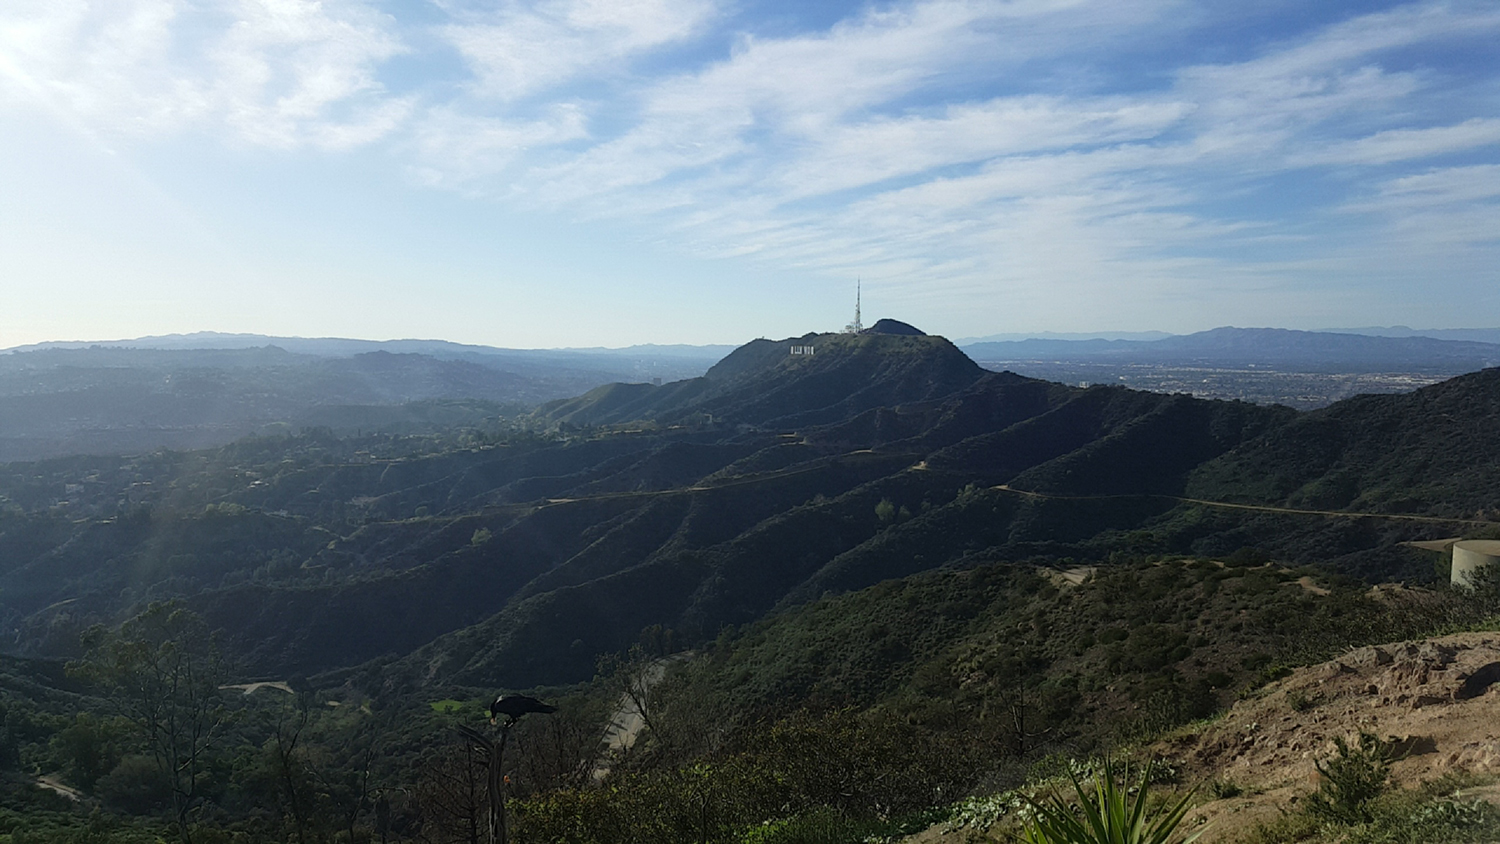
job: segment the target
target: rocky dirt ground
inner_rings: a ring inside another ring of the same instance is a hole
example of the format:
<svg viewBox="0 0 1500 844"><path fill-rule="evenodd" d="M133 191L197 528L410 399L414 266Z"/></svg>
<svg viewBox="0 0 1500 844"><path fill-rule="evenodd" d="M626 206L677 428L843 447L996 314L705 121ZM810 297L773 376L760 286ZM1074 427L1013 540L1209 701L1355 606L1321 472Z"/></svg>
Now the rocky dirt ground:
<svg viewBox="0 0 1500 844"><path fill-rule="evenodd" d="M1188 819L1188 823L1213 822L1203 841L1232 841L1236 834L1295 805L1318 787L1316 762L1336 755L1335 737L1354 742L1362 731L1393 742L1401 758L1392 766L1392 783L1409 789L1450 774L1478 775L1481 779L1500 775L1500 633L1467 633L1422 641L1363 647L1321 665L1300 670L1236 704L1225 716L1196 730L1186 730L1154 747L1157 754L1179 765L1185 782L1226 782L1244 790L1241 796L1204 802ZM1500 803L1500 786L1471 789L1466 795Z"/></svg>
<svg viewBox="0 0 1500 844"><path fill-rule="evenodd" d="M1396 788L1413 788L1455 774L1477 784L1463 790L1464 799L1481 798L1500 805L1500 633L1467 633L1426 640L1359 648L1329 662L1299 670L1236 703L1223 717L1178 731L1145 750L1175 768L1184 787L1198 786L1197 805L1185 820L1185 828L1192 831L1206 825L1201 844L1232 843L1262 823L1272 821L1317 790L1319 779L1316 763L1336 755L1335 737L1356 744L1361 731L1392 742L1401 758L1392 765L1391 782ZM906 839L907 844L1006 839L998 828L988 831L943 824ZM1239 793L1232 797L1216 798L1213 783L1232 784Z"/></svg>

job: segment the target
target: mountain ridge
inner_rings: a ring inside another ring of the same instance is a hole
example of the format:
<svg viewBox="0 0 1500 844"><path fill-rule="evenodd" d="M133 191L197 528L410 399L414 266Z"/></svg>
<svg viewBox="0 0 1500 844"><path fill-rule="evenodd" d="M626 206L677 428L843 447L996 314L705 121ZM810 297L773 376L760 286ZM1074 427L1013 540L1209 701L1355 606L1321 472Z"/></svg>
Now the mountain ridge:
<svg viewBox="0 0 1500 844"><path fill-rule="evenodd" d="M438 339L399 338L384 340L332 337L309 337L199 331L111 340L46 341L0 349L0 355L54 349L117 348L192 351L244 349L274 346L304 354L324 356L344 356L380 350L426 354L437 356L459 356L473 354L504 355L545 355L550 353L615 354L659 353L695 357L718 357L737 347L724 344L639 344L623 347L559 347L527 349L464 343Z"/></svg>
<svg viewBox="0 0 1500 844"><path fill-rule="evenodd" d="M608 385L576 398L543 404L536 415L548 421L590 425L623 423L646 420L668 425L681 424L694 416L755 425L819 424L876 407L927 400L954 392L980 378L984 372L947 339L923 335L865 333L861 334L811 334L774 341L759 338L740 347L715 364L700 379L664 385Z"/></svg>
<svg viewBox="0 0 1500 844"><path fill-rule="evenodd" d="M1187 335L1176 335L1149 341L1125 339L1067 340L1028 340L993 343L974 343L963 346L964 351L979 360L1012 360L1035 357L1081 360L1127 361L1162 364L1195 364L1295 366L1307 371L1441 371L1453 374L1500 364L1500 344L1415 336L1388 337L1281 329L1223 327Z"/></svg>
<svg viewBox="0 0 1500 844"><path fill-rule="evenodd" d="M224 646L257 672L343 677L369 688L576 682L591 676L597 654L620 651L655 624L694 642L809 600L936 568L1059 557L1105 564L1116 554L1228 554L1243 546L1376 579L1432 571L1397 544L1448 529L1411 521L1349 521L1203 507L1181 497L1307 503L1352 477L1360 512L1470 514L1492 490L1466 473L1446 472L1415 487L1400 460L1456 445L1469 463L1483 468L1499 435L1500 370L1488 370L1408 395L1357 399L1317 413L1104 386L1080 388L983 370L944 338L916 334L815 334L745 344L699 378L666 384L616 384L549 405L496 440L413 453L401 438L314 433L247 440L207 452L55 460L0 474L0 577L4 630L25 654L69 655L81 625L115 619L147 600L177 596L225 631ZM402 355L370 357L371 366L401 364ZM1259 488L1235 480L1248 475L1266 478Z"/></svg>

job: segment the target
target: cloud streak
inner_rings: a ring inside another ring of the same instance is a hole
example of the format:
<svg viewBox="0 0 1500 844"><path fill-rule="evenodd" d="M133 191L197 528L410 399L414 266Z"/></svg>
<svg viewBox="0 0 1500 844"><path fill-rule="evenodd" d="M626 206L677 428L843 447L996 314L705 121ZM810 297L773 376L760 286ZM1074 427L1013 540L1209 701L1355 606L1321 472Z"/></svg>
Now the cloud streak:
<svg viewBox="0 0 1500 844"><path fill-rule="evenodd" d="M379 64L405 51L392 19L360 3L341 0L226 0L196 3L173 0L112 0L108 2L19 0L0 11L0 52L12 57L0 69L0 97L40 105L110 135L149 137L207 125L220 127L235 141L280 148L308 145L337 149L366 144L390 134L405 118L413 103L388 94L375 76Z"/></svg>
<svg viewBox="0 0 1500 844"><path fill-rule="evenodd" d="M700 30L715 12L708 0L552 0L527 6L517 3L503 4L499 11L487 14L481 11L462 13L473 20L441 27L442 36L460 52L474 74L470 89L482 96L511 100L546 91L586 73L617 73L622 62L655 49L688 39Z"/></svg>
<svg viewBox="0 0 1500 844"><path fill-rule="evenodd" d="M1500 10L1486 2L1412 2L1235 42L1211 5L1179 0L910 0L853 6L833 25L772 26L716 0L559 0L437 3L437 18L403 22L360 0L121 0L109 3L17 1L0 13L0 96L12 109L39 103L99 132L139 141L208 129L232 144L269 148L382 149L416 185L632 226L685 252L844 277L859 274L894 296L989 308L1022 301L1040 319L1077 304L1045 291L1102 290L1101 308L1230 289L1255 292L1309 285L1308 264L1376 231L1411 241L1413 256L1439 241L1492 249L1483 229L1494 220L1500 78L1483 58L1500 30ZM426 61L441 72L401 71L401 60Z"/></svg>

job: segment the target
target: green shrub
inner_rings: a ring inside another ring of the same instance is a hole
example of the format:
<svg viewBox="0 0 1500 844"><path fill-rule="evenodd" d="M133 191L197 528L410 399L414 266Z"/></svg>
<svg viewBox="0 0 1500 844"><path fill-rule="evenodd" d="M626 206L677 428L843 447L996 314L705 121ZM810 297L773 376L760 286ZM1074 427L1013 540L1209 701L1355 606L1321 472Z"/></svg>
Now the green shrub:
<svg viewBox="0 0 1500 844"><path fill-rule="evenodd" d="M1054 793L1042 802L1033 803L1034 816L1027 821L1018 840L1024 844L1166 844L1175 838L1176 832L1189 808L1191 791L1175 802L1155 810L1150 807L1149 796L1153 765L1148 763L1138 785L1132 788L1123 783L1124 771L1118 771L1112 763L1107 762L1095 772L1092 795L1070 770L1069 776L1078 804L1077 810L1062 796ZM1182 840L1181 844L1189 844L1200 836L1203 829Z"/></svg>
<svg viewBox="0 0 1500 844"><path fill-rule="evenodd" d="M1245 546L1238 549L1226 557L1224 561L1227 566L1237 568L1245 568L1263 565L1271 561L1270 555L1264 551L1253 547Z"/></svg>
<svg viewBox="0 0 1500 844"><path fill-rule="evenodd" d="M1438 780L1415 792L1392 792L1370 801L1367 807L1371 820L1351 826L1340 823L1331 824L1307 810L1286 813L1274 821L1256 826L1243 840L1244 844L1287 844L1292 841L1313 844L1476 844L1500 840L1500 809L1480 799L1461 799L1449 789L1450 783Z"/></svg>
<svg viewBox="0 0 1500 844"><path fill-rule="evenodd" d="M1369 803L1385 791L1389 774L1391 755L1389 745L1370 733L1360 732L1357 745L1351 747L1341 736L1335 739L1337 755L1325 762L1317 762L1316 767L1322 778L1318 792L1309 798L1308 812L1316 818L1337 823L1352 824L1369 822L1372 818Z"/></svg>
<svg viewBox="0 0 1500 844"><path fill-rule="evenodd" d="M1237 784L1226 778L1221 778L1213 781L1210 785L1210 790L1216 800L1230 799L1239 796L1243 793L1243 789Z"/></svg>
<svg viewBox="0 0 1500 844"><path fill-rule="evenodd" d="M1446 799L1430 803L1410 814L1411 823L1418 826L1432 826L1458 828L1476 827L1494 824L1497 811L1495 806L1481 799L1476 798L1468 801Z"/></svg>
<svg viewBox="0 0 1500 844"><path fill-rule="evenodd" d="M1295 689L1287 693L1286 700L1288 705L1293 711L1300 712L1306 711L1315 707L1322 703L1321 695L1315 693L1310 695L1305 690Z"/></svg>
<svg viewBox="0 0 1500 844"><path fill-rule="evenodd" d="M742 839L743 844L845 844L863 839L870 832L870 824L853 821L829 809L820 809L782 820L770 822L750 828Z"/></svg>

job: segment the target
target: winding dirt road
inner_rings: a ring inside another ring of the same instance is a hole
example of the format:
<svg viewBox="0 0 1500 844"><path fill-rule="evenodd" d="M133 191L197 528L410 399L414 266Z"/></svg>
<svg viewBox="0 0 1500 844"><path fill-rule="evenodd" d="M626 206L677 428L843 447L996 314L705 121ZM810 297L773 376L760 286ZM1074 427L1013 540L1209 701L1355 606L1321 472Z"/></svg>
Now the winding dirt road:
<svg viewBox="0 0 1500 844"><path fill-rule="evenodd" d="M1103 495L1057 495L1018 489L1002 484L991 488L1027 497L1054 500L1101 500L1154 498L1217 508L1256 511L1283 514L1349 518L1367 518L1414 521L1435 523L1495 526L1500 522L1474 519L1463 519L1402 514L1389 514L1343 511L1303 509L1223 502L1169 495L1147 493Z"/></svg>

